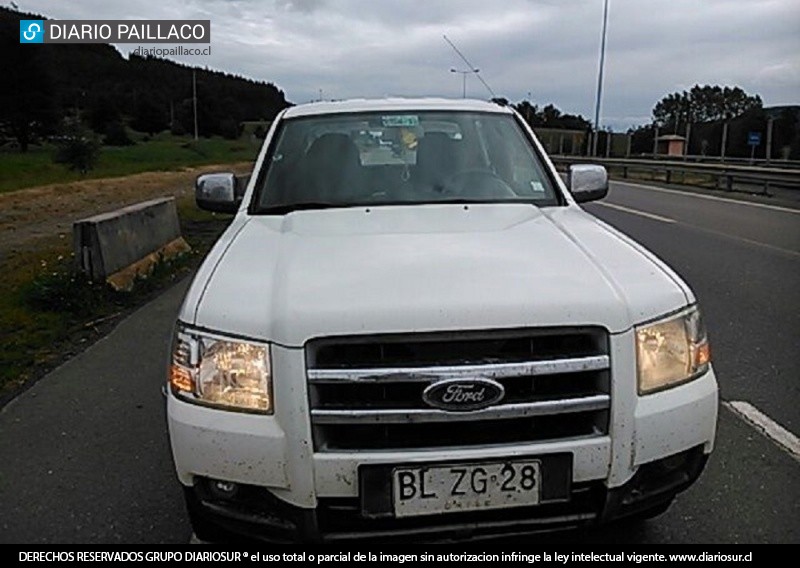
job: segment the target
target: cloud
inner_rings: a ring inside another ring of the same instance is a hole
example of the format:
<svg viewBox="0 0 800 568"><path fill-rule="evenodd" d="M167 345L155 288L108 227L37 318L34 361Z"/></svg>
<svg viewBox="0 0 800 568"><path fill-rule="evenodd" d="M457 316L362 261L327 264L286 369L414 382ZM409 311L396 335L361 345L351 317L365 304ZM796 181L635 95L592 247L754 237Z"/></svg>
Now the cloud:
<svg viewBox="0 0 800 568"><path fill-rule="evenodd" d="M462 77L448 70L465 65L441 36L446 34L480 71L493 90L515 102L530 94L538 105L554 103L563 110L593 118L603 0L505 0L501 6L482 0L445 0L423 3L416 0L379 1L353 0L186 0L181 4L152 0L130 0L118 4L100 0L74 0L66 4L45 0L26 0L25 8L60 18L200 18L212 20L212 56L186 57L184 61L276 83L294 103L318 98L320 89L326 98L396 95L461 96ZM654 104L669 92L701 84L734 84L761 95L766 104L799 103L800 36L797 32L800 4L795 0L610 0L608 41L601 123L621 130L635 120L648 117ZM475 77L467 77L468 96L487 98L488 92Z"/></svg>
<svg viewBox="0 0 800 568"><path fill-rule="evenodd" d="M790 87L800 85L800 57L796 57L792 60L785 60L777 63L766 65L757 71L753 81L757 85L769 87L775 85Z"/></svg>
<svg viewBox="0 0 800 568"><path fill-rule="evenodd" d="M276 0L276 5L292 10L308 13L320 8L323 4L323 0Z"/></svg>

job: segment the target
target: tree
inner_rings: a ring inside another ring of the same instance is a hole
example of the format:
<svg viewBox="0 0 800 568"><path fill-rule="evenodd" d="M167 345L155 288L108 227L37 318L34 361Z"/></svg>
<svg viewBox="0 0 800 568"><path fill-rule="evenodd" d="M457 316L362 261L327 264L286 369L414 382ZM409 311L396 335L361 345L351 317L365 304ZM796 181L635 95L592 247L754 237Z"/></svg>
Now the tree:
<svg viewBox="0 0 800 568"><path fill-rule="evenodd" d="M648 154L653 152L655 133L655 124L650 124L628 129L627 133L631 136L631 154Z"/></svg>
<svg viewBox="0 0 800 568"><path fill-rule="evenodd" d="M239 125L234 119L230 118L226 118L220 121L220 126L219 126L221 135L225 138L231 140L237 139L241 134L241 130Z"/></svg>
<svg viewBox="0 0 800 568"><path fill-rule="evenodd" d="M775 119L773 131L773 158L792 159L798 159L800 156L800 110L796 107L785 107L780 109Z"/></svg>
<svg viewBox="0 0 800 568"><path fill-rule="evenodd" d="M272 83L256 81L208 69L196 68L157 57L142 57L132 53L125 57L112 45L96 44L27 45L19 43L19 21L23 19L41 20L44 16L22 12L5 5L0 6L0 130L4 139L14 137L23 151L40 137L52 134L65 115L79 113L99 135L109 136L109 127L120 135L119 123L152 135L168 128L194 133L193 84L193 73L197 80L197 120L200 134L206 136L221 135L224 119L232 119L237 125L245 121L270 120L289 104L283 92ZM228 133L234 133L229 123L225 123ZM181 103L185 99L190 101L188 109ZM181 125L170 124L171 117Z"/></svg>
<svg viewBox="0 0 800 568"><path fill-rule="evenodd" d="M578 130L584 131L589 129L591 125L589 121L580 115L565 114L552 104L549 104L542 109L526 100L524 100L513 106L520 114L533 127Z"/></svg>
<svg viewBox="0 0 800 568"><path fill-rule="evenodd" d="M559 120L561 116L561 111L552 104L549 104L543 108L541 112L541 116L542 126L549 127L553 127L557 125Z"/></svg>
<svg viewBox="0 0 800 568"><path fill-rule="evenodd" d="M71 170L84 174L93 168L99 156L100 145L92 131L85 127L77 118L67 118L62 130L56 141L57 150L54 158L54 162L65 164Z"/></svg>
<svg viewBox="0 0 800 568"><path fill-rule="evenodd" d="M104 144L110 146L124 146L133 145L134 143L129 137L124 125L121 121L115 121L108 124L105 129L105 136L103 140Z"/></svg>
<svg viewBox="0 0 800 568"><path fill-rule="evenodd" d="M149 134L151 136L168 128L168 120L165 112L158 106L146 99L139 101L135 110L135 114L131 123L131 127L135 130Z"/></svg>
<svg viewBox="0 0 800 568"><path fill-rule="evenodd" d="M581 115L565 114L561 116L561 117L559 122L562 128L576 130L587 131L591 129L591 122Z"/></svg>
<svg viewBox="0 0 800 568"><path fill-rule="evenodd" d="M35 141L38 136L52 131L50 127L56 115L56 108L52 80L43 63L43 55L39 47L6 42L6 37L0 46L4 55L0 59L0 75L3 79L0 85L0 122L16 139L22 152L27 152L30 143Z"/></svg>
<svg viewBox="0 0 800 568"><path fill-rule="evenodd" d="M759 95L749 95L739 87L704 86L696 85L691 90L668 94L657 103L653 109L653 117L657 125L666 130L678 131L680 126L688 123L707 122L722 120L728 120L738 117L751 110L762 108L762 101Z"/></svg>
<svg viewBox="0 0 800 568"><path fill-rule="evenodd" d="M528 100L524 100L519 103L515 105L513 105L515 109L529 124L533 125L533 118L537 115L538 111L538 106L531 104Z"/></svg>
<svg viewBox="0 0 800 568"><path fill-rule="evenodd" d="M114 128L121 123L121 117L118 109L113 99L105 94L96 94L90 101L88 111L88 118L90 127L96 132L109 134L109 128Z"/></svg>
<svg viewBox="0 0 800 568"><path fill-rule="evenodd" d="M687 119L693 121L689 116L690 110L690 104L688 92L684 91L681 93L673 93L666 96L660 101L656 105L653 110L653 115L656 124L660 127L666 129L672 128L677 131L678 125L686 122Z"/></svg>

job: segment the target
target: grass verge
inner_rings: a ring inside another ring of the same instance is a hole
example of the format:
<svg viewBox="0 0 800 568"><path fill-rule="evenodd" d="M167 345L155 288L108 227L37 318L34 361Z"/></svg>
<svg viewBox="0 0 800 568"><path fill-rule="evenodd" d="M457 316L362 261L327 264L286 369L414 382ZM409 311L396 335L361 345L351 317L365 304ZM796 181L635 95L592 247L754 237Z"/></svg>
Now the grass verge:
<svg viewBox="0 0 800 568"><path fill-rule="evenodd" d="M261 141L239 140L228 140L216 137L195 141L187 136L175 136L163 133L145 141L139 133L136 137L140 140L135 145L119 147L103 146L96 167L84 175L67 170L64 165L53 163L54 146L50 145L32 146L28 152L22 154L17 150L0 150L0 193L7 192L29 187L88 179L109 178L145 172L179 170L183 168L218 163L230 163L242 161L252 161L257 154Z"/></svg>

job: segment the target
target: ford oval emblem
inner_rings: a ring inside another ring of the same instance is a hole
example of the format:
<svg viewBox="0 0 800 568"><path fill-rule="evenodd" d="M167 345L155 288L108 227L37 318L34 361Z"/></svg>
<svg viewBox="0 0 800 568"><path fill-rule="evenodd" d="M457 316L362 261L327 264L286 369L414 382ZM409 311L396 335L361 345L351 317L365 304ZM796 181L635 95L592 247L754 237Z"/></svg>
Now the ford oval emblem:
<svg viewBox="0 0 800 568"><path fill-rule="evenodd" d="M499 383L493 380L484 378L471 378L467 379L448 379L435 382L431 384L423 391L422 398L428 405L439 409L451 411L468 411L479 410L490 406L502 400L505 394L504 387Z"/></svg>

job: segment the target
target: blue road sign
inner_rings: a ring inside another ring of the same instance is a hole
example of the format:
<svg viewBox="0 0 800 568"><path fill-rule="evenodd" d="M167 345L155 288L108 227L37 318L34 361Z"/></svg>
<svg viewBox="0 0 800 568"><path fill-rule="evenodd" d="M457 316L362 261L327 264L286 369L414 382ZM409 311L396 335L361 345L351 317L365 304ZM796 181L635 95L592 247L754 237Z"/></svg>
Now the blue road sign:
<svg viewBox="0 0 800 568"><path fill-rule="evenodd" d="M748 135L748 145L755 146L756 146L760 145L761 141L761 133L759 132L749 132Z"/></svg>

